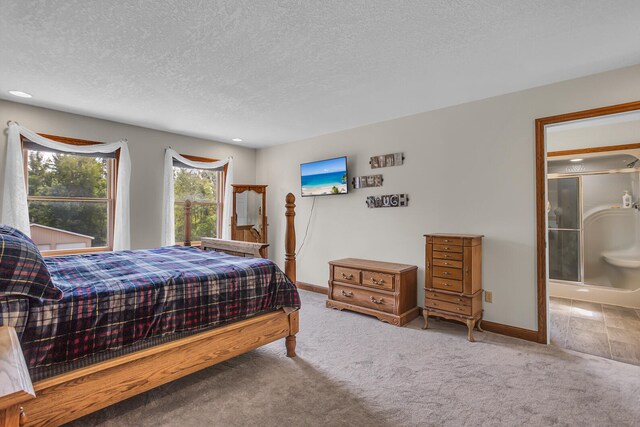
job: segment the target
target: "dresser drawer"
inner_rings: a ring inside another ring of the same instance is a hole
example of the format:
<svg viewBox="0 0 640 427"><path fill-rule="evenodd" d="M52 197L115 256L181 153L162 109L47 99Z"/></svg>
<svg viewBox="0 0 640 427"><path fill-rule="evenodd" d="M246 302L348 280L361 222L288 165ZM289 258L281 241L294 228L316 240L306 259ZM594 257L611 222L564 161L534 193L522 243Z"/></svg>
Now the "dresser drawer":
<svg viewBox="0 0 640 427"><path fill-rule="evenodd" d="M429 290L425 290L425 298L438 300L452 303L462 305L467 305L472 306L472 299L468 297L447 294L439 292Z"/></svg>
<svg viewBox="0 0 640 427"><path fill-rule="evenodd" d="M462 246L463 242L462 238L456 237L433 237L433 243L439 245L455 245Z"/></svg>
<svg viewBox="0 0 640 427"><path fill-rule="evenodd" d="M389 274L380 273L371 271L362 271L362 285L388 290L393 290L394 286L394 276Z"/></svg>
<svg viewBox="0 0 640 427"><path fill-rule="evenodd" d="M462 261L458 261L445 259L434 259L433 262L434 266L439 266L451 268L456 268L461 269L463 264Z"/></svg>
<svg viewBox="0 0 640 427"><path fill-rule="evenodd" d="M436 259L444 259L462 261L463 259L463 253L441 252L437 251L433 251L433 258Z"/></svg>
<svg viewBox="0 0 640 427"><path fill-rule="evenodd" d="M433 270L433 276L448 279L458 280L462 280L462 270L458 268L449 268L445 267L435 266Z"/></svg>
<svg viewBox="0 0 640 427"><path fill-rule="evenodd" d="M379 293L374 291L363 288L356 289L336 284L333 285L332 299L343 302L359 306L390 313L394 312L395 301L393 296Z"/></svg>
<svg viewBox="0 0 640 427"><path fill-rule="evenodd" d="M461 280L453 280L436 277L433 277L433 288L438 289L445 290L453 292L462 292L463 284Z"/></svg>
<svg viewBox="0 0 640 427"><path fill-rule="evenodd" d="M470 316L472 311L472 306L463 305L437 300L429 299L425 299L425 305L426 307L448 312Z"/></svg>
<svg viewBox="0 0 640 427"><path fill-rule="evenodd" d="M348 283L357 284L361 283L360 279L361 271L356 269L352 269L348 268L335 266L334 269L334 280Z"/></svg>
<svg viewBox="0 0 640 427"><path fill-rule="evenodd" d="M452 245L448 245L434 244L433 246L433 250L436 251L441 252L445 252L462 253L463 251L463 246Z"/></svg>

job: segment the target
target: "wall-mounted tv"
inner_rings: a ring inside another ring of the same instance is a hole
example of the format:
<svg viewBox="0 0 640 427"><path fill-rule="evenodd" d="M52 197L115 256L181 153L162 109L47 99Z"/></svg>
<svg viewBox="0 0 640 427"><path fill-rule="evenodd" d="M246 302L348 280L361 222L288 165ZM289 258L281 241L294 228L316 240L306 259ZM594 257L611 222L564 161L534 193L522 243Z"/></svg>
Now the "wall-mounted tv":
<svg viewBox="0 0 640 427"><path fill-rule="evenodd" d="M344 194L348 193L347 164L346 156L337 158L301 164L301 193L303 197L340 194Z"/></svg>

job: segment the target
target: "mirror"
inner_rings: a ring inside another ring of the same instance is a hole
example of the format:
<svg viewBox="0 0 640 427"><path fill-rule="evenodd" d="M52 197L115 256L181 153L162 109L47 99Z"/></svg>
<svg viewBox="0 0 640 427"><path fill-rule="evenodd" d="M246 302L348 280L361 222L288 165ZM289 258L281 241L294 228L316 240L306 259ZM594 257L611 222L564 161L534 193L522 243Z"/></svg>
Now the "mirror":
<svg viewBox="0 0 640 427"><path fill-rule="evenodd" d="M265 212L266 206L266 185L233 185L234 196L233 203L232 239L243 241L263 243L267 243L267 237L266 216Z"/></svg>

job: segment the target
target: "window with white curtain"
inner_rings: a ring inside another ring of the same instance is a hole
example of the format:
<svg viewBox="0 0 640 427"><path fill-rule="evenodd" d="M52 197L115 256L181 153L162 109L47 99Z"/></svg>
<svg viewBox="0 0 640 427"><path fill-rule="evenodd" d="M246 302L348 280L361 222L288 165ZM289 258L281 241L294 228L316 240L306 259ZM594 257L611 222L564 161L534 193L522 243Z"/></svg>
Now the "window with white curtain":
<svg viewBox="0 0 640 427"><path fill-rule="evenodd" d="M81 154L57 152L24 139L23 147L31 237L41 250L55 254L55 251L76 252L83 252L91 250L111 250L113 246L113 235L117 161L115 153L105 154ZM75 140L76 144L88 145L87 141ZM73 141L65 137L65 142Z"/></svg>
<svg viewBox="0 0 640 427"><path fill-rule="evenodd" d="M219 237L222 223L221 213L222 209L220 196L222 192L223 171L200 169L187 166L175 159L173 168L174 182L174 203L175 241L179 244L185 240L185 203L188 199L191 203L191 244L199 242L202 237ZM213 162L213 158L205 160ZM182 155L187 158L192 156ZM198 161L204 161L201 157Z"/></svg>

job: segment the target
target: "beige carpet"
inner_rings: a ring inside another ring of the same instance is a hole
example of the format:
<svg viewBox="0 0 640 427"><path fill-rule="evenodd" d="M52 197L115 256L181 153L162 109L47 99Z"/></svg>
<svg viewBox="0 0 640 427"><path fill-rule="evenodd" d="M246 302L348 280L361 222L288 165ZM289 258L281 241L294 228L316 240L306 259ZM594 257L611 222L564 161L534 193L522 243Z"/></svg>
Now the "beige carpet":
<svg viewBox="0 0 640 427"><path fill-rule="evenodd" d="M418 320L403 328L393 327L366 316L324 308L324 296L302 291L301 331L298 337L298 359L285 358L284 341L275 343L78 420L74 425L130 426L277 426L328 426L467 425L508 426L531 425L630 426L640 424L640 367L588 355L526 342L489 333L477 333L477 343L468 343L464 327L441 321L432 321L430 331L422 331Z"/></svg>

